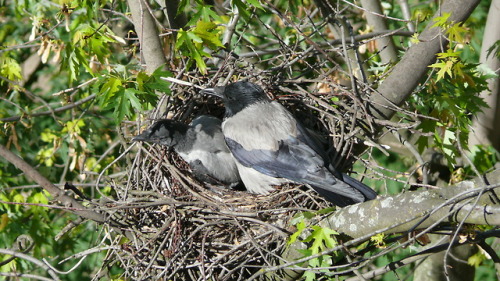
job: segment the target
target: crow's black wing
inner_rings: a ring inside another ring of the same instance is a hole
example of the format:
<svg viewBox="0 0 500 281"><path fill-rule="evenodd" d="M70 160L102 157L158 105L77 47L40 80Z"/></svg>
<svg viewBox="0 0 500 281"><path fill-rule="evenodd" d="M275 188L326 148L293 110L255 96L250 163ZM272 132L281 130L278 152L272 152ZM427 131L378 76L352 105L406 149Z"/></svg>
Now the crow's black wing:
<svg viewBox="0 0 500 281"><path fill-rule="evenodd" d="M279 141L279 145L278 149L274 151L257 149L249 150L244 149L241 145L232 139L226 138L226 142L234 157L243 165L254 169L262 173L272 177L286 178L295 182L307 184L311 185L316 191L336 205L343 206L365 201L365 198L359 191L334 177L331 173L324 165L324 159L311 147L295 138L290 137L288 139Z"/></svg>
<svg viewBox="0 0 500 281"><path fill-rule="evenodd" d="M371 200L377 198L377 193L369 187L361 182L345 174L340 172L333 167L330 162L330 159L327 154L323 147L316 137L310 135L310 131L306 129L298 122L297 125L298 132L297 139L302 142L309 146L323 158L326 164L325 165L332 174L338 179L346 183L350 186L358 190L364 195L367 200Z"/></svg>

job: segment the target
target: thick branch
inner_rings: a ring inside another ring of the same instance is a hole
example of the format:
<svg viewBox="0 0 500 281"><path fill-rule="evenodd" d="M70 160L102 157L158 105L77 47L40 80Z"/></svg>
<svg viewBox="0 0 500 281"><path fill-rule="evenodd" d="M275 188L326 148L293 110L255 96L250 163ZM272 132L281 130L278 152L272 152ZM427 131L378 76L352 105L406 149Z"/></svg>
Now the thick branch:
<svg viewBox="0 0 500 281"><path fill-rule="evenodd" d="M131 12L136 32L139 38L141 54L145 60L147 72L151 73L161 66L166 64L166 58L165 58L160 40L159 33L155 21L148 8L144 0L127 0Z"/></svg>
<svg viewBox="0 0 500 281"><path fill-rule="evenodd" d="M380 1L376 0L361 0L362 7L366 9L365 14L368 24L373 27L373 31L377 32L380 31L387 30L388 28L386 23L385 18L382 17L383 13ZM397 53L396 48L392 40L392 37L387 36L380 38L375 41L377 48L380 52L380 55L382 63L387 64L385 63L395 62L397 58Z"/></svg>
<svg viewBox="0 0 500 281"><path fill-rule="evenodd" d="M467 181L455 186L430 190L408 192L343 208L329 216L326 220L322 221L320 225L329 227L354 238L362 237L382 230L386 233L404 232L409 230L426 228L438 222L444 218L446 222L456 222L464 220L470 224L500 225L500 206L491 201L492 191L484 192L475 206L472 202L460 204L466 198L474 198L481 193L482 185L471 181ZM488 175L489 182L494 184L489 187L499 187L500 179L500 169Z"/></svg>
<svg viewBox="0 0 500 281"><path fill-rule="evenodd" d="M406 232L426 228L444 222L455 222L464 221L468 223L500 226L500 205L498 205L498 198L493 193L495 188L500 187L500 169L487 175L487 182L495 184L482 188L482 180L462 182L456 186L438 189L406 192L401 194L373 200L343 208L333 213L316 225L327 227L358 240L362 241L377 233L389 233ZM297 241L291 245L282 255L286 261L296 260L303 255L297 251L306 247L304 243ZM292 278L301 273L290 269L287 273ZM469 203L459 204L467 199L471 199ZM477 196L481 197L476 201Z"/></svg>
<svg viewBox="0 0 500 281"><path fill-rule="evenodd" d="M369 109L374 116L378 118L388 120L394 115L396 109L393 105L399 106L403 102L409 97L427 71L429 66L435 59L436 53L441 52L445 47L448 41L442 36L440 27L431 28L434 22L433 19L419 37L420 42L408 49L399 63L395 65L391 72L378 88L378 93L374 93L370 98L368 105ZM447 13L451 14L449 20L455 22L461 22L465 21L480 2L480 0L446 0L442 3L441 8L434 16L434 18Z"/></svg>
<svg viewBox="0 0 500 281"><path fill-rule="evenodd" d="M492 145L500 152L500 130L497 129L498 124L500 124L500 78L489 79L488 86L488 90L483 91L480 95L490 107L482 109L474 119L473 126L474 134L470 134L470 144L474 144ZM491 3L485 29L481 49L480 62L486 65L498 74L500 71L500 60L492 52L488 57L488 49L496 43L500 38L500 0L493 0Z"/></svg>

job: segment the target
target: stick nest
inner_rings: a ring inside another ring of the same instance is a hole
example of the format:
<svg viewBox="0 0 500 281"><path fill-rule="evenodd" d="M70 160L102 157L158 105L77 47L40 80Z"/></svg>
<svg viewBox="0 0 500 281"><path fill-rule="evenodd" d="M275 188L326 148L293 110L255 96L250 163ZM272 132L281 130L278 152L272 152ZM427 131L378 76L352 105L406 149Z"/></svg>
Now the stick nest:
<svg viewBox="0 0 500 281"><path fill-rule="evenodd" d="M132 230L132 236L125 242L116 238L117 250L111 252L107 260L108 264L120 261L126 277L142 280L148 278L170 280L191 280L202 279L225 280L246 280L253 275L262 274L262 270L278 266L284 262L281 256L287 245L288 237L297 230L290 222L299 212L320 210L332 206L312 190L304 186L289 184L277 188L275 192L264 196L199 182L192 177L189 166L174 152L163 146L142 143L128 174L127 184L114 184L117 199L113 204L117 210L112 216L122 222L125 229ZM325 141L325 147L336 148L329 151L339 159L345 159L354 142L354 125L358 119L354 117L353 100L342 98L344 105L349 104L350 109L343 117L340 112L342 106L334 107L327 105L333 96L339 97L338 92L328 85L320 86L330 88L330 93L323 93L317 87L314 93L301 87L288 88L286 83L271 87L262 79L259 84L269 93L287 107L308 127L319 132ZM199 114L210 114L221 118L224 110L220 101L198 95L194 87L172 84L173 96L164 96L158 109L165 105L162 114L159 110L151 114L149 119L174 118L187 123ZM215 86L199 81L193 81L198 85ZM151 120L145 125L149 125L155 120ZM335 135L328 132L340 132Z"/></svg>

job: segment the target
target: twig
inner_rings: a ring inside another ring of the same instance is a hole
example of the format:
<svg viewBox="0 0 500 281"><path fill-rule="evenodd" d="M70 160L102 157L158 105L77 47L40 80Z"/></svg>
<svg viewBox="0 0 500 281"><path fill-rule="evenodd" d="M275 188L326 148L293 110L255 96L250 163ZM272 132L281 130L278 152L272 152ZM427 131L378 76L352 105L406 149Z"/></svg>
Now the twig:
<svg viewBox="0 0 500 281"><path fill-rule="evenodd" d="M68 211L68 210L80 216L94 221L98 223L109 223L113 227L120 227L122 226L113 221L108 219L102 214L93 211L85 207L75 199L68 196L64 193L64 191L58 188L29 164L2 145L0 145L0 156L4 157L9 162L24 172L24 174L39 184L55 198L53 199L60 201L64 206L63 210ZM127 236L128 231L117 230Z"/></svg>
<svg viewBox="0 0 500 281"><path fill-rule="evenodd" d="M2 254L9 255L26 260L33 263L38 266L46 270L51 277L55 280L60 280L56 273L49 267L43 262L31 256L15 251L7 249L1 249L0 247L0 253Z"/></svg>
<svg viewBox="0 0 500 281"><path fill-rule="evenodd" d="M18 116L13 116L5 118L0 119L0 121L5 122L11 122L18 121L23 118L34 117L49 115L60 112L77 107L84 103L88 102L96 97L96 94L93 94L76 102L60 107L50 111L46 111L37 113L33 113L28 115Z"/></svg>

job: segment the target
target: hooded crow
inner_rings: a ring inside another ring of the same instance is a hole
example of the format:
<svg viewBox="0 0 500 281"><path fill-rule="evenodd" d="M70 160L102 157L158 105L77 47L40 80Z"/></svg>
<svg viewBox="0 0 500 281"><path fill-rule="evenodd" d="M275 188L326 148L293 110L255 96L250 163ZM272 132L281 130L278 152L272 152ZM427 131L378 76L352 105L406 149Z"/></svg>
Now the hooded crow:
<svg viewBox="0 0 500 281"><path fill-rule="evenodd" d="M206 115L200 115L192 121L189 125L176 121L167 119L158 121L139 135L133 138L133 141L143 141L162 145L173 148L191 167L193 174L197 179L214 184L222 183L228 185L236 185L240 180L235 161L230 152L225 142L221 129L221 120L215 117Z"/></svg>
<svg viewBox="0 0 500 281"><path fill-rule="evenodd" d="M279 185L289 181L309 185L321 195L334 204L342 207L376 198L377 194L370 188L358 181L337 171L331 164L326 152L311 134L282 105L275 101L271 101L259 86L249 82L241 81L222 87L218 87L202 90L202 94L209 94L222 98L226 109L222 129L226 142L237 163L239 174L249 193L266 194L273 190L273 185Z"/></svg>

